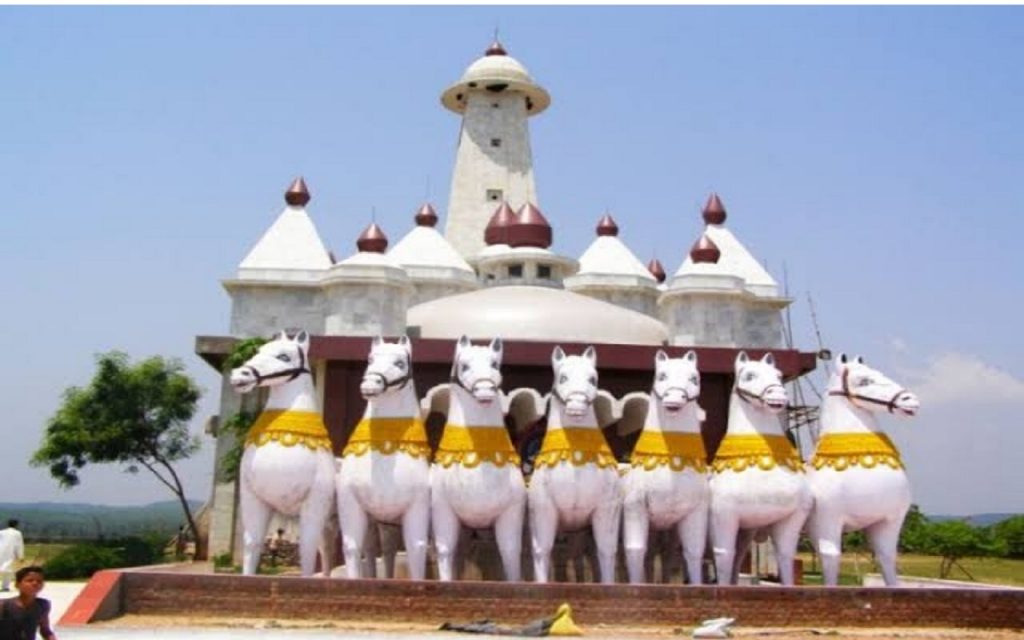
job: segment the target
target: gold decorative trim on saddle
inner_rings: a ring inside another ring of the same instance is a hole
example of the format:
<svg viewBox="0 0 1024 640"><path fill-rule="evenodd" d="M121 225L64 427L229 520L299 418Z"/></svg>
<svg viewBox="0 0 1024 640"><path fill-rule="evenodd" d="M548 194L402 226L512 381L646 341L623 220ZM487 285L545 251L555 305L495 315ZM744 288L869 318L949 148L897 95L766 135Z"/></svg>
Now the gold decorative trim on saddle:
<svg viewBox="0 0 1024 640"><path fill-rule="evenodd" d="M815 469L829 467L839 471L856 466L869 469L881 464L897 470L904 468L899 452L888 436L880 433L865 432L845 432L841 433L826 433L821 437L811 463Z"/></svg>
<svg viewBox="0 0 1024 640"><path fill-rule="evenodd" d="M473 468L484 462L488 462L498 467L503 467L509 464L519 466L521 461L505 428L500 426L465 426L446 424L442 437L435 455L435 463L447 468L455 464L468 468Z"/></svg>
<svg viewBox="0 0 1024 640"><path fill-rule="evenodd" d="M795 472L804 472L803 463L797 451L785 436L754 434L731 435L727 434L722 441L711 465L715 473L720 473L729 470L740 473L750 467L754 467L767 471L779 466Z"/></svg>
<svg viewBox="0 0 1024 640"><path fill-rule="evenodd" d="M258 417L246 435L245 445L262 446L272 441L287 447L302 445L312 450L323 449L331 452L332 444L321 416L318 412L283 410L265 410Z"/></svg>
<svg viewBox="0 0 1024 640"><path fill-rule="evenodd" d="M688 467L700 473L707 471L706 453L701 435L696 433L687 433L652 431L645 430L641 434L630 457L631 467L652 470L661 466L668 466L674 471L682 471Z"/></svg>
<svg viewBox="0 0 1024 640"><path fill-rule="evenodd" d="M424 422L418 417L379 417L375 418L364 418L355 427L342 453L342 457L363 455L370 451L376 451L383 454L390 454L401 452L416 458L429 459L430 451Z"/></svg>
<svg viewBox="0 0 1024 640"><path fill-rule="evenodd" d="M542 466L555 467L559 462L566 461L577 467L592 463L601 468L617 468L618 464L603 434L597 426L587 428L557 428L546 432L540 451L533 462L536 469Z"/></svg>

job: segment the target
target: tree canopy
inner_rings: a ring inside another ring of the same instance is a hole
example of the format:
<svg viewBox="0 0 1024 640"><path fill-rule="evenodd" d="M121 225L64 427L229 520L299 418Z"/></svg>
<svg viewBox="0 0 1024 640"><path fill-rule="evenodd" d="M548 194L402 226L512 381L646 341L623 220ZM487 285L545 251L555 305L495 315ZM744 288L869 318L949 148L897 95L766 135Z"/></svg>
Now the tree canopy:
<svg viewBox="0 0 1024 640"><path fill-rule="evenodd" d="M41 446L32 457L31 465L48 467L51 474L64 488L79 484L79 471L90 464L121 463L128 472L136 473L141 466L151 472L178 497L195 540L199 541L198 531L184 493L184 489L172 463L187 458L197 451L200 445L198 437L190 434L188 426L196 411L201 390L185 372L181 361L154 356L132 365L127 354L113 351L98 356L96 373L87 387L70 387L64 392L62 404L47 425Z"/></svg>

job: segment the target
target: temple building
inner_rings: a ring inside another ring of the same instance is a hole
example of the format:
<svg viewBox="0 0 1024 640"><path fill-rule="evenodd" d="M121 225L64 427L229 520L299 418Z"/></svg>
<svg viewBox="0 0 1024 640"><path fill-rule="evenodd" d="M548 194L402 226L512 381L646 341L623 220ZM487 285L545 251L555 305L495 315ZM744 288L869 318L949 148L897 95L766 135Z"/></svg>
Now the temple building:
<svg viewBox="0 0 1024 640"><path fill-rule="evenodd" d="M285 207L224 284L232 303L227 335L197 337L196 352L218 369L238 339L270 335L284 328L303 328L313 336L310 356L326 424L338 455L366 405L358 391L371 336L409 336L413 342L414 379L423 403L432 444L436 446L447 405L447 384L455 340L464 334L475 340L504 339L504 390L513 442L526 453L544 430L545 396L551 389L550 353L556 343L574 354L591 344L597 348L601 390L596 406L599 421L617 455L628 455L644 417L636 393L650 391L655 350L665 347L673 356L696 347L702 374L703 437L711 454L724 434L734 358L741 347L756 356L770 349L788 380L814 369L816 356L784 346L782 312L791 301L780 294L778 284L728 227L726 208L718 194L710 194L702 211L679 212L703 227L693 239L670 253L671 276L657 259L645 264L619 236L620 226L610 212L595 212L596 229L593 241L580 257L561 255L553 248L555 235L569 233L555 212L544 210L535 185L528 120L545 112L552 97L497 41L440 95L442 106L462 118L443 233L438 231L440 217L432 204L410 203L410 225L393 244L384 229L372 223L355 241L353 253L335 261L316 229L314 194L300 177L285 191ZM235 442L229 433L217 437L217 472L210 507L210 555L225 553L238 544L237 487L219 474L219 463ZM225 373L220 402L221 421L258 401L258 394L241 397L231 389Z"/></svg>

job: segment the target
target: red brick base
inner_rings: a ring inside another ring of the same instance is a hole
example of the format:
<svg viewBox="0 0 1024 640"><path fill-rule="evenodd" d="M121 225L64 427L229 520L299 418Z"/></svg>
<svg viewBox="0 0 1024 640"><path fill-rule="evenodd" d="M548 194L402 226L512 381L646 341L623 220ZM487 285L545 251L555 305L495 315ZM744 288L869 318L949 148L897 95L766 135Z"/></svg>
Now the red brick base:
<svg viewBox="0 0 1024 640"><path fill-rule="evenodd" d="M175 574L151 572L126 572L121 575L122 613L138 614L295 619L406 621L427 623L488 618L514 624L550 614L560 602L570 602L579 624L654 625L689 625L706 618L729 616L746 626L855 626L1020 628L1024 619L1024 590L990 590L791 587L692 587L680 585L507 584L491 582L383 581L261 576Z"/></svg>

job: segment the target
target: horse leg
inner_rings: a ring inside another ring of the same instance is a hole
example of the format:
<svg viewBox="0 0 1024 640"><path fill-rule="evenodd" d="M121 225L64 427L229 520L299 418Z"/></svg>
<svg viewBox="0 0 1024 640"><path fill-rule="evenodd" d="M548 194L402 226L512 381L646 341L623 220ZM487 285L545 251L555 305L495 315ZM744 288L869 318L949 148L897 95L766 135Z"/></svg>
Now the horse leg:
<svg viewBox="0 0 1024 640"><path fill-rule="evenodd" d="M798 509L787 518L771 526L771 536L775 549L780 581L783 585L790 586L794 585L794 562L799 536L807 516L807 512Z"/></svg>
<svg viewBox="0 0 1024 640"><path fill-rule="evenodd" d="M528 503L531 534L531 543L534 566L534 580L538 583L547 583L549 579L550 559L557 528L558 514L555 506L545 488L536 483L530 486L528 497Z"/></svg>
<svg viewBox="0 0 1024 640"><path fill-rule="evenodd" d="M902 514L900 517L886 520L876 523L867 528L866 532L871 544L886 585L891 587L899 586L899 580L896 563L899 536L903 520Z"/></svg>
<svg viewBox="0 0 1024 640"><path fill-rule="evenodd" d="M431 516L435 546L437 557L438 578L442 581L450 581L454 579L453 570L454 558L459 541L461 525L455 513L444 494L443 488L435 484L432 488L431 497ZM433 478L439 478L436 470Z"/></svg>
<svg viewBox="0 0 1024 640"><path fill-rule="evenodd" d="M337 487L337 497L339 524L342 530L342 543L345 560L345 566L346 576L351 579L360 578L363 547L369 523L369 517L351 491L339 483Z"/></svg>
<svg viewBox="0 0 1024 640"><path fill-rule="evenodd" d="M809 519L807 528L813 545L821 563L823 582L823 586L834 586L838 585L841 564L842 548L842 518L837 514L825 512L816 506Z"/></svg>
<svg viewBox="0 0 1024 640"><path fill-rule="evenodd" d="M402 528L408 562L410 578L417 580L425 579L426 560L430 520L430 493L428 485L411 504L402 517Z"/></svg>
<svg viewBox="0 0 1024 640"><path fill-rule="evenodd" d="M496 540L503 564L506 581L517 582L521 580L522 532L525 510L525 494L516 499L497 519L494 527Z"/></svg>
<svg viewBox="0 0 1024 640"><path fill-rule="evenodd" d="M702 563L707 537L708 510L703 502L696 507L680 521L677 527L679 539L682 546L682 552L686 566L689 584L698 585L702 584ZM663 558L663 563L667 561Z"/></svg>
<svg viewBox="0 0 1024 640"><path fill-rule="evenodd" d="M243 477L240 489L240 506L243 528L243 575L255 575L257 571L266 533L273 510L249 489Z"/></svg>
<svg viewBox="0 0 1024 640"><path fill-rule="evenodd" d="M734 565L738 564L737 559L737 549L736 544L739 531L739 525L738 518L733 514L726 512L711 512L709 526L715 563L717 582L720 585L734 584L733 575Z"/></svg>
<svg viewBox="0 0 1024 640"><path fill-rule="evenodd" d="M299 514L299 550L301 574L305 577L314 573L318 548L323 537L326 523L331 514L335 491L333 478L335 467L333 457L318 457L318 466L313 485L302 504ZM325 565L324 574L329 577L330 566Z"/></svg>
<svg viewBox="0 0 1024 640"><path fill-rule="evenodd" d="M383 561L384 578L390 579L394 579L396 574L396 557L401 545L401 532L396 525L378 523L376 529L379 542L379 549L380 555Z"/></svg>
<svg viewBox="0 0 1024 640"><path fill-rule="evenodd" d="M615 584L615 561L618 544L622 506L615 495L598 506L592 518L592 530L600 567L600 581L604 584ZM642 563L642 554L640 558Z"/></svg>
<svg viewBox="0 0 1024 640"><path fill-rule="evenodd" d="M649 522L646 503L642 491L632 491L626 496L623 507L623 543L630 584L640 584L646 582L647 576L645 561L648 546L649 530Z"/></svg>

